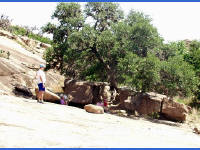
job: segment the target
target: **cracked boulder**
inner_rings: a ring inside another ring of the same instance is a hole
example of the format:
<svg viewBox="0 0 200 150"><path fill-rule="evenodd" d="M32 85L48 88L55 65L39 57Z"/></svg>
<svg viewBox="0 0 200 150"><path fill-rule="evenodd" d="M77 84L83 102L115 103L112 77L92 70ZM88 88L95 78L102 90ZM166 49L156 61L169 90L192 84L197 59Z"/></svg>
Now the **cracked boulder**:
<svg viewBox="0 0 200 150"><path fill-rule="evenodd" d="M187 118L187 116L190 111L189 107L183 104L170 100L169 99L167 96L159 94L152 92L148 93L139 93L134 96L135 95L130 96L129 95L125 101L124 99L124 109L129 111L133 112L137 111L140 115L148 114L147 115L154 113L161 113L166 119L174 121L185 121Z"/></svg>
<svg viewBox="0 0 200 150"><path fill-rule="evenodd" d="M145 114L151 114L156 112L160 112L161 110L163 98L164 99L168 98L164 95L158 94L151 92L153 93L139 93L135 96L129 96L124 102L124 106L126 110L132 111L136 111L140 114L142 115Z"/></svg>
<svg viewBox="0 0 200 150"><path fill-rule="evenodd" d="M187 119L187 115L189 112L189 110L187 106L183 104L170 100L165 100L164 102L163 100L162 115L163 113L165 117L171 120L178 121L185 121Z"/></svg>
<svg viewBox="0 0 200 150"><path fill-rule="evenodd" d="M69 96L71 102L79 104L97 104L95 103L100 102L104 99L106 99L109 101L111 96L110 89L110 88L107 83L103 82L90 82L84 81L68 80L66 79L64 83L64 93Z"/></svg>

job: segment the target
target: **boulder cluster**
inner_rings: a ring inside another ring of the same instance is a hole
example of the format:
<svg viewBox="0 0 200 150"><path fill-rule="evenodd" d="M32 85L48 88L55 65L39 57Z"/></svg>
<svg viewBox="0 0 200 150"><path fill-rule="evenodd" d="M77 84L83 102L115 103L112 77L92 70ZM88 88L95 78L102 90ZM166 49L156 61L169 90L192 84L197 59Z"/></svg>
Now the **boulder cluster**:
<svg viewBox="0 0 200 150"><path fill-rule="evenodd" d="M163 116L170 120L177 121L185 121L187 118L187 116L190 111L190 107L189 107L185 105L174 101L168 98L167 96L151 92L149 93L144 93L136 92L128 88L119 88L118 90L118 94L116 94L114 99L111 97L114 95L115 91L113 92L110 87L108 83L104 82L92 82L72 80L68 80L66 79L64 83L64 93L66 94L70 97L70 101L74 103L87 105L90 104L95 104L98 102L103 101L101 100L106 99L110 102L109 108L110 112L114 112L116 110L121 110L123 113L123 110L130 113L131 112L136 112L140 115L150 115L154 113L158 113ZM86 107L89 109L89 108L93 111L94 107L90 105Z"/></svg>

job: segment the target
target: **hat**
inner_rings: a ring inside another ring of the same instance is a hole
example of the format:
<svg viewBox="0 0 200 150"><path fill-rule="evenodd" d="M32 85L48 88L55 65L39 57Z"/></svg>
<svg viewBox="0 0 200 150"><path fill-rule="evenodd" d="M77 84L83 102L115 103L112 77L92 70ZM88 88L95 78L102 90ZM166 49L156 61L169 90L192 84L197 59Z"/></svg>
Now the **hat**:
<svg viewBox="0 0 200 150"><path fill-rule="evenodd" d="M45 68L45 65L44 64L40 64L40 68Z"/></svg>

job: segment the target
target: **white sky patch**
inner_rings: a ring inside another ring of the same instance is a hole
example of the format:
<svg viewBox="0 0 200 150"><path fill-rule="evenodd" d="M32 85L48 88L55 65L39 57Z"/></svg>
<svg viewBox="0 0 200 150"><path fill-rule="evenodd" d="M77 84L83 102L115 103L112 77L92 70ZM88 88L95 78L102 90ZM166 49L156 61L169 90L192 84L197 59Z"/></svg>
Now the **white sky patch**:
<svg viewBox="0 0 200 150"><path fill-rule="evenodd" d="M0 14L4 14L8 16L12 19L13 19L13 24L22 25L35 26L40 26L40 27L46 24L47 24L47 22L51 21L51 16L54 11L56 7L57 3L51 2L29 2L23 3L25 2L16 2L2 3L1 1L0 6Z"/></svg>
<svg viewBox="0 0 200 150"><path fill-rule="evenodd" d="M188 39L192 40L195 39L200 40L200 23L199 19L200 9L200 3L188 2L177 3L163 2L124 2L119 4L126 15L132 9L143 12L148 15L153 19L152 23L158 30L161 36L167 41L174 41ZM51 16L56 7L57 3L53 2L49 2L45 3L41 2L37 3L30 3L32 2L23 3L0 3L0 14L4 14L8 16L13 19L13 23L20 25L36 26L40 27L44 25L51 20Z"/></svg>
<svg viewBox="0 0 200 150"><path fill-rule="evenodd" d="M165 3L163 2L155 3L151 2L153 3L120 3L120 4L122 8L125 12L127 14L130 9L141 11L150 16L153 20L152 24L156 27L157 27L158 31L161 35L167 41L181 40L188 39L195 39L199 40L200 38L200 22L199 18L200 10L200 3L188 3L190 2L182 3L171 3L167 2Z"/></svg>

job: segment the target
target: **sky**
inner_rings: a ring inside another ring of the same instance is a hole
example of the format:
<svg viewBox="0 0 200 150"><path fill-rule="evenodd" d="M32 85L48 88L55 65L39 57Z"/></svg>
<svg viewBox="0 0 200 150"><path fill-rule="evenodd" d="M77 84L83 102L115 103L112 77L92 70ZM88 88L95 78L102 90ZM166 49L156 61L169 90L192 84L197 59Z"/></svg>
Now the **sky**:
<svg viewBox="0 0 200 150"><path fill-rule="evenodd" d="M143 12L148 15L153 19L152 24L157 28L159 33L165 40L165 42L182 40L186 39L193 40L200 40L200 22L199 18L200 10L200 3L191 2L180 2L176 3L166 2L123 2L119 3L122 10L127 14L131 9ZM13 20L13 24L21 25L36 26L40 27L51 21L51 16L57 4L58 3L50 2L42 3L44 2L34 3L29 2L25 3L6 3L0 2L0 14L4 14L8 16ZM80 3L83 5L85 3Z"/></svg>

